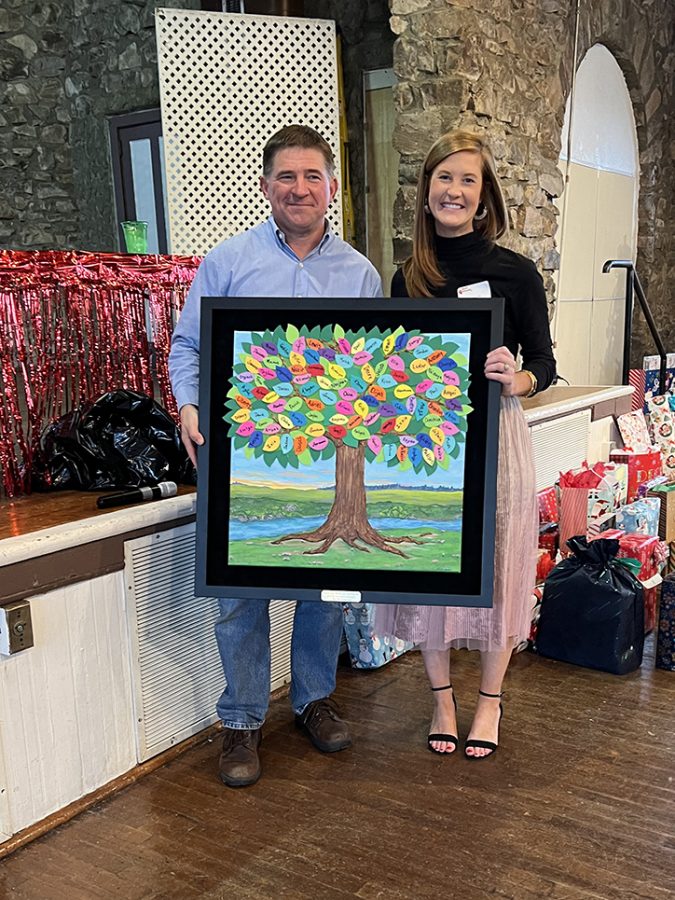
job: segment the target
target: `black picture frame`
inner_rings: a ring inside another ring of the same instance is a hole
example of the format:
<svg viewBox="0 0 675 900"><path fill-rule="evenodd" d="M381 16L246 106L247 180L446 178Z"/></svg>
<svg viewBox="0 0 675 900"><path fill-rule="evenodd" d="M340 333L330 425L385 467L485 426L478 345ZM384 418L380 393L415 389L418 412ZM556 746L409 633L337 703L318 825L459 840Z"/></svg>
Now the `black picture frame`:
<svg viewBox="0 0 675 900"><path fill-rule="evenodd" d="M413 604L485 607L492 606L493 583L500 384L484 377L484 362L487 352L503 342L503 299L449 299L332 299L302 300L287 298L203 298L201 308L199 413L204 445L198 448L196 588L197 596ZM227 394L235 363L234 350L235 333L273 331L292 322L310 328L340 325L347 330L372 329L391 330L394 325L428 335L443 333L470 333L468 398L473 410L467 418L464 464L461 557L458 571L391 571L385 563L382 569L362 569L357 566L318 569L269 565L230 565L228 559L232 438L227 436L232 424L225 421Z"/></svg>

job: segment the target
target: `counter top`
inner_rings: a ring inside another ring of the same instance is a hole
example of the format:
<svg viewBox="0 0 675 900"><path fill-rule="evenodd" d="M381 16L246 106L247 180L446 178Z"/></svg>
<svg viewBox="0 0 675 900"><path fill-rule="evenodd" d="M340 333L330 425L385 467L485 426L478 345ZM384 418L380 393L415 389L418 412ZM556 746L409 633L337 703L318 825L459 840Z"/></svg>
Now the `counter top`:
<svg viewBox="0 0 675 900"><path fill-rule="evenodd" d="M178 496L155 501L148 501L112 510L98 510L95 505L97 494L73 491L58 492L4 500L0 505L0 567L58 552L65 549L102 540L120 534L195 515L196 509L196 492L194 487L180 486Z"/></svg>
<svg viewBox="0 0 675 900"><path fill-rule="evenodd" d="M573 412L620 399L630 397L633 392L633 387L628 385L600 386L579 386L555 385L531 398L522 400L525 417L530 424L557 416Z"/></svg>

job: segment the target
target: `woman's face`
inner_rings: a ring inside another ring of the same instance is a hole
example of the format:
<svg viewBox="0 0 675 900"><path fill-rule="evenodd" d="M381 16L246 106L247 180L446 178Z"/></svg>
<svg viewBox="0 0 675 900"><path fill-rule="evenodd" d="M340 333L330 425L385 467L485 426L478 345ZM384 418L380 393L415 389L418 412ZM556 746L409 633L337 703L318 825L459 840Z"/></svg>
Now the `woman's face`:
<svg viewBox="0 0 675 900"><path fill-rule="evenodd" d="M427 203L435 222L436 233L443 237L457 237L473 231L473 223L481 198L483 180L481 170L481 158L478 152L467 150L453 153L440 162L431 173Z"/></svg>

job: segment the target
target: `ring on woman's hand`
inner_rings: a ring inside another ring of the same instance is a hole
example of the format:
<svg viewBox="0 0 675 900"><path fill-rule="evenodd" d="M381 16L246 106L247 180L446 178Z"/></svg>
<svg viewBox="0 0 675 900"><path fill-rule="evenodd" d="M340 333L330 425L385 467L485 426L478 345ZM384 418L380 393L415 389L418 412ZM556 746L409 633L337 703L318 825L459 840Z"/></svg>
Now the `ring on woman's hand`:
<svg viewBox="0 0 675 900"><path fill-rule="evenodd" d="M503 363L503 372L506 373L509 371L510 367L508 364L507 362Z"/></svg>

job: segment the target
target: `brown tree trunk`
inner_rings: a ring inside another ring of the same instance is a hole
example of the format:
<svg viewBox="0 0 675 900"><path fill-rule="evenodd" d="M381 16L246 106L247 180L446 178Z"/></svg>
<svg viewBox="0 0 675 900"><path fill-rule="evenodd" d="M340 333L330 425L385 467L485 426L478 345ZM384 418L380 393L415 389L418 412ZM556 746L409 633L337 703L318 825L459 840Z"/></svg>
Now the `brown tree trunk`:
<svg viewBox="0 0 675 900"><path fill-rule="evenodd" d="M277 544L293 540L301 540L313 543L321 543L319 547L304 552L308 554L318 554L326 552L336 540L341 539L350 546L356 549L368 552L368 545L405 557L407 556L399 549L389 545L406 542L421 543L411 538L390 538L377 532L368 522L366 503L365 474L365 447L361 442L357 448L348 447L339 440L336 444L336 480L334 501L326 521L314 531L285 536L271 542Z"/></svg>

